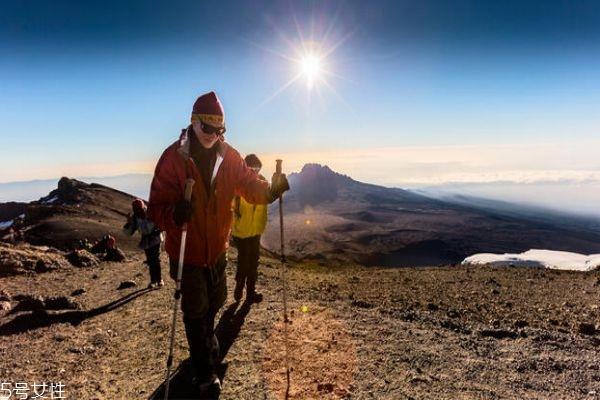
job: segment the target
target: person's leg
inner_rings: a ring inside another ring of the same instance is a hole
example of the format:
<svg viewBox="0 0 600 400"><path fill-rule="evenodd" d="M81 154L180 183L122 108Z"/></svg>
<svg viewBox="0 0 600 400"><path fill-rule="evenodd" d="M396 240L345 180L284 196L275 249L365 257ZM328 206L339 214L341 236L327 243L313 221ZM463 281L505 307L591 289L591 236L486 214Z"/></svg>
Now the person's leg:
<svg viewBox="0 0 600 400"><path fill-rule="evenodd" d="M148 267L149 271L150 279L150 285L154 282L152 268L153 251L152 248L149 248L144 250L146 257L146 263Z"/></svg>
<svg viewBox="0 0 600 400"><path fill-rule="evenodd" d="M246 240L241 238L234 237L234 242L238 251L237 265L236 276L236 286L234 292L234 297L235 301L240 301L242 297L243 293L243 289L247 278L246 266L247 252Z"/></svg>
<svg viewBox="0 0 600 400"><path fill-rule="evenodd" d="M155 283L159 283L161 280L161 276L160 253L160 244L150 248L146 250L147 263L149 267L150 272L151 282Z"/></svg>
<svg viewBox="0 0 600 400"><path fill-rule="evenodd" d="M260 235L259 235L248 238L248 259L247 282L247 296L252 300L258 300L258 296L256 296L256 292L255 288L257 279L258 271L257 272L258 267L260 252Z"/></svg>
<svg viewBox="0 0 600 400"><path fill-rule="evenodd" d="M227 296L226 275L226 270L227 260L224 252L215 265L209 272L209 307L207 317L208 335L207 335L209 351L210 356L209 361L214 372L214 370L220 361L220 352L218 340L214 332L215 317L221 307L225 304Z"/></svg>
<svg viewBox="0 0 600 400"><path fill-rule="evenodd" d="M185 265L183 269L181 287L182 291L181 306L186 335L189 347L190 358L198 382L202 382L206 381L212 372L209 360L209 349L207 345L207 339L209 336L209 327L207 323L207 317L209 309L208 292L208 287L203 268ZM171 261L170 268L170 276L176 280L178 264Z"/></svg>

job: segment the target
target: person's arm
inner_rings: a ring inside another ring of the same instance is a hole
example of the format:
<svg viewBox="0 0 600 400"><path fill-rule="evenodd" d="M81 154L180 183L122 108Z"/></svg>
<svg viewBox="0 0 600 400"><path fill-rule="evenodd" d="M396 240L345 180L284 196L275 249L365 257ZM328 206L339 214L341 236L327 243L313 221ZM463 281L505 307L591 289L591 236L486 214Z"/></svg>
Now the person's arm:
<svg viewBox="0 0 600 400"><path fill-rule="evenodd" d="M234 214L236 218L237 219L241 218L240 202L240 198L239 196L235 196L233 202L233 207L232 207Z"/></svg>
<svg viewBox="0 0 600 400"><path fill-rule="evenodd" d="M235 195L243 197L248 203L255 204L268 204L271 200L271 192L268 182L260 177L256 172L249 168L239 154L235 152L233 164L233 170L234 178L236 183L235 188Z"/></svg>
<svg viewBox="0 0 600 400"><path fill-rule="evenodd" d="M137 223L137 221L133 215L129 214L128 214L126 223L123 227L123 231L130 236L132 236L138 228Z"/></svg>
<svg viewBox="0 0 600 400"><path fill-rule="evenodd" d="M180 179L175 167L173 158L178 157L178 154L171 152L169 148L164 152L156 166L155 173L152 181L147 211L148 217L160 230L167 231L175 229L175 222L173 218L173 212L176 205L183 195L183 191L180 185Z"/></svg>
<svg viewBox="0 0 600 400"><path fill-rule="evenodd" d="M284 192L290 189L285 174L274 174L271 185L264 179L254 171L248 167L237 151L235 154L236 158L234 162L234 168L236 180L236 195L241 196L250 204L268 204L274 201Z"/></svg>

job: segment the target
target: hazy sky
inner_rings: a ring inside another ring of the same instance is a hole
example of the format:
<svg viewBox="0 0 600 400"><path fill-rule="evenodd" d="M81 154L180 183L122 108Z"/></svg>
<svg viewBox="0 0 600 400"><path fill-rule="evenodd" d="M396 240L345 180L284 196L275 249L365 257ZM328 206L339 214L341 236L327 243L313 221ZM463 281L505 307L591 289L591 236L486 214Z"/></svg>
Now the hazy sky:
<svg viewBox="0 0 600 400"><path fill-rule="evenodd" d="M0 27L0 182L66 176L116 175L133 172L151 172L161 152L188 123L191 107L198 94L215 89L224 103L228 130L226 139L243 153L255 152L271 164L275 157L284 157L286 167L297 170L305 161L320 162L362 180L390 185L411 185L461 182L577 180L599 182L600 167L600 2L596 1L294 1L168 1L13 1L3 2ZM324 55L323 68L330 72L310 90L303 76L281 91L300 68L293 60L305 48Z"/></svg>

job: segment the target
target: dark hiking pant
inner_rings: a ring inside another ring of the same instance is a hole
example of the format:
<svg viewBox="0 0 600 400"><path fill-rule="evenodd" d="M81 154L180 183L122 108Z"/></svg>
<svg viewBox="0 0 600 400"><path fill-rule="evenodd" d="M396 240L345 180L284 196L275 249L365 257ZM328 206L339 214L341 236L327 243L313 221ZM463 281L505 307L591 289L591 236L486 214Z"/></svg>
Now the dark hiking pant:
<svg viewBox="0 0 600 400"><path fill-rule="evenodd" d="M227 294L225 270L227 261L224 253L214 266L210 268L186 265L183 266L181 286L182 294L181 305L191 361L197 375L202 378L213 372L215 367L219 361L218 346L214 332L214 325L216 314L226 301ZM178 264L171 259L170 266L170 275L175 281L177 277Z"/></svg>
<svg viewBox="0 0 600 400"><path fill-rule="evenodd" d="M247 295L255 293L255 289L258 272L258 267L260 252L260 235L256 235L248 238L242 238L234 237L234 243L238 251L238 262L236 276L236 289L241 291L245 285L247 290Z"/></svg>
<svg viewBox="0 0 600 400"><path fill-rule="evenodd" d="M161 274L160 251L160 244L149 248L145 250L146 258L146 262L149 268L151 282L159 282L161 279Z"/></svg>

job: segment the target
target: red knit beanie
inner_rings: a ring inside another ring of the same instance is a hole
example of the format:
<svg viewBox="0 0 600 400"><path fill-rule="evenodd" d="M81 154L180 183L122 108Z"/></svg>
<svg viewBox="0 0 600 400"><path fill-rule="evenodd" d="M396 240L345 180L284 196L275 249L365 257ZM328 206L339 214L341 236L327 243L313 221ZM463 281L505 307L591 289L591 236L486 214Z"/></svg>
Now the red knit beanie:
<svg viewBox="0 0 600 400"><path fill-rule="evenodd" d="M224 111L222 105L215 92L211 91L211 92L201 95L194 104L191 117L191 122L202 122L215 127L224 127Z"/></svg>
<svg viewBox="0 0 600 400"><path fill-rule="evenodd" d="M134 211L134 212L138 212L143 211L146 209L146 206L142 199L136 198L132 203L132 207Z"/></svg>

